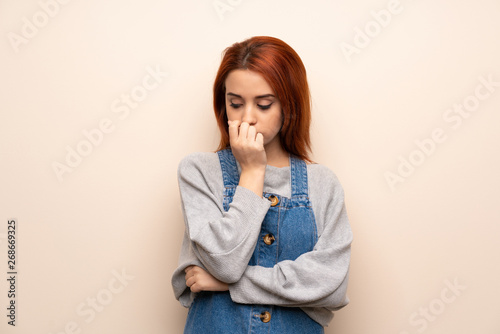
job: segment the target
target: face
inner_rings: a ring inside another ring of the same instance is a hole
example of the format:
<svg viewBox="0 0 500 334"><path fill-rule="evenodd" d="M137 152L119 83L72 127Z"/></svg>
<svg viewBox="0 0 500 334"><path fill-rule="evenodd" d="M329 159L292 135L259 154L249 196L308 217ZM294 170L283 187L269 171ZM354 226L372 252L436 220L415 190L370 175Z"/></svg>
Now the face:
<svg viewBox="0 0 500 334"><path fill-rule="evenodd" d="M279 145L279 137L278 135L282 125L282 118L281 105L273 90L262 76L254 71L246 70L232 70L226 78L225 85L226 89L225 93L227 118L232 121L237 120L248 123L256 127L257 133L262 133L265 146L272 145Z"/></svg>

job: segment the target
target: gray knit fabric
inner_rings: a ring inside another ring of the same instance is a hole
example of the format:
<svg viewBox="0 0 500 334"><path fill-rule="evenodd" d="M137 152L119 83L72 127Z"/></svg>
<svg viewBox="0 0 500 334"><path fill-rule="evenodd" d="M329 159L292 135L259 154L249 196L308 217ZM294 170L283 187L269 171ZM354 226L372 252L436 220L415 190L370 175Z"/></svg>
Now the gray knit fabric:
<svg viewBox="0 0 500 334"><path fill-rule="evenodd" d="M270 206L269 200L261 198L248 189L238 186L228 212L223 211L223 183L221 169L217 153L193 153L184 158L179 165L178 178L185 223L185 231L178 267L172 277L173 292L183 306L189 307L196 295L185 285L184 270L188 265L197 265L206 269L216 278L229 284L230 295L234 302L248 304L264 304L301 307L311 318L326 327L333 317L333 311L341 308L349 302L346 293L349 273L350 247L352 240L352 233L348 220L344 203L344 192L336 176L327 167L317 164L307 164L309 192L318 231L318 241L313 251L303 254L294 261L281 261L272 268L247 265L255 247L260 230L260 226ZM291 195L290 167L278 168L267 165L263 191L287 197Z"/></svg>

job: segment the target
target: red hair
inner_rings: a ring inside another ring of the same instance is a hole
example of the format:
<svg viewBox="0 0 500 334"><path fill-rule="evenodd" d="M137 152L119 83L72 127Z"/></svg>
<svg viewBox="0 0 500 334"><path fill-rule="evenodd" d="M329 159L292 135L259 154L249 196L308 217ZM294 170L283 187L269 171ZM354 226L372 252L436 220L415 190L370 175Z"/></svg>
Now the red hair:
<svg viewBox="0 0 500 334"><path fill-rule="evenodd" d="M232 45L224 51L222 61L216 76L213 88L213 98L214 111L221 134L221 138L218 151L229 147L228 121L226 112L225 95L225 80L231 71L239 69L247 69L259 73L268 82L282 105L283 124L279 134L281 145L285 151L304 160L310 161L308 154L311 150L309 130L311 117L310 95L305 68L298 54L287 44L279 39L265 36L257 36Z"/></svg>

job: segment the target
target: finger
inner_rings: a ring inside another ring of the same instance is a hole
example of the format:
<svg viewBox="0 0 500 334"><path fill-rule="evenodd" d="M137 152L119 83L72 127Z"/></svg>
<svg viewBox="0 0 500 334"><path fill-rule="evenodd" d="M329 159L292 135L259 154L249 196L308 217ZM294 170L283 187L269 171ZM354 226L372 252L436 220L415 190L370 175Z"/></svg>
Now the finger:
<svg viewBox="0 0 500 334"><path fill-rule="evenodd" d="M238 137L238 133L239 121L230 121L232 122L227 124L229 124L228 132L229 132L230 141L232 141L234 140Z"/></svg>
<svg viewBox="0 0 500 334"><path fill-rule="evenodd" d="M195 293L197 293L201 291L201 289L199 285L200 284L196 284L196 283L192 285L191 284L190 290Z"/></svg>
<svg viewBox="0 0 500 334"><path fill-rule="evenodd" d="M194 265L190 266L185 269L186 274L185 275L185 279L186 281L190 278L194 277L196 274L196 270L198 267Z"/></svg>
<svg viewBox="0 0 500 334"><path fill-rule="evenodd" d="M255 126L249 126L247 135L247 139L253 141L257 140L256 139L256 130Z"/></svg>
<svg viewBox="0 0 500 334"><path fill-rule="evenodd" d="M192 277L190 277L190 278L186 280L186 286L191 287L195 282L194 278Z"/></svg>
<svg viewBox="0 0 500 334"><path fill-rule="evenodd" d="M256 138L256 142L262 146L264 146L264 138L262 134L263 133L257 133Z"/></svg>
<svg viewBox="0 0 500 334"><path fill-rule="evenodd" d="M249 126L250 126L249 123L245 122L242 122L239 128L239 137L242 138L247 138Z"/></svg>
<svg viewBox="0 0 500 334"><path fill-rule="evenodd" d="M190 277L194 275L193 268L193 266L192 266L185 268L185 278L186 280Z"/></svg>

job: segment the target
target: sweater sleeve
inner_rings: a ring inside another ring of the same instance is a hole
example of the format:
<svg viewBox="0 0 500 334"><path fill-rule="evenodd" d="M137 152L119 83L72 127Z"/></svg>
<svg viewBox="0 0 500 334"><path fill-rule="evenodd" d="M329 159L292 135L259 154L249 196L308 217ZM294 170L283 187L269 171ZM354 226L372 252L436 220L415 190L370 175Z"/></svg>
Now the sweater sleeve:
<svg viewBox="0 0 500 334"><path fill-rule="evenodd" d="M178 178L187 237L191 242L192 251L207 270L216 278L227 283L233 283L239 280L245 270L256 244L262 222L270 206L270 202L266 199L258 196L251 191L243 187L237 186L228 211L224 213L220 192L215 185L220 183L223 176L219 165L212 169L206 158L209 153L196 153L188 156L181 161L178 170Z"/></svg>
<svg viewBox="0 0 500 334"><path fill-rule="evenodd" d="M330 172L325 175L317 191L323 194L321 199L324 204L320 205L316 216L322 217L324 224L323 229L313 250L303 254L293 261L288 260L277 263L274 267L270 268L259 266L248 266L240 280L229 287L232 300L239 303L250 304L269 304L283 306L323 308L332 311L345 306L349 301L346 294L349 273L350 253L350 247L352 240L352 232L348 220L344 203L344 194L341 186L334 174Z"/></svg>

